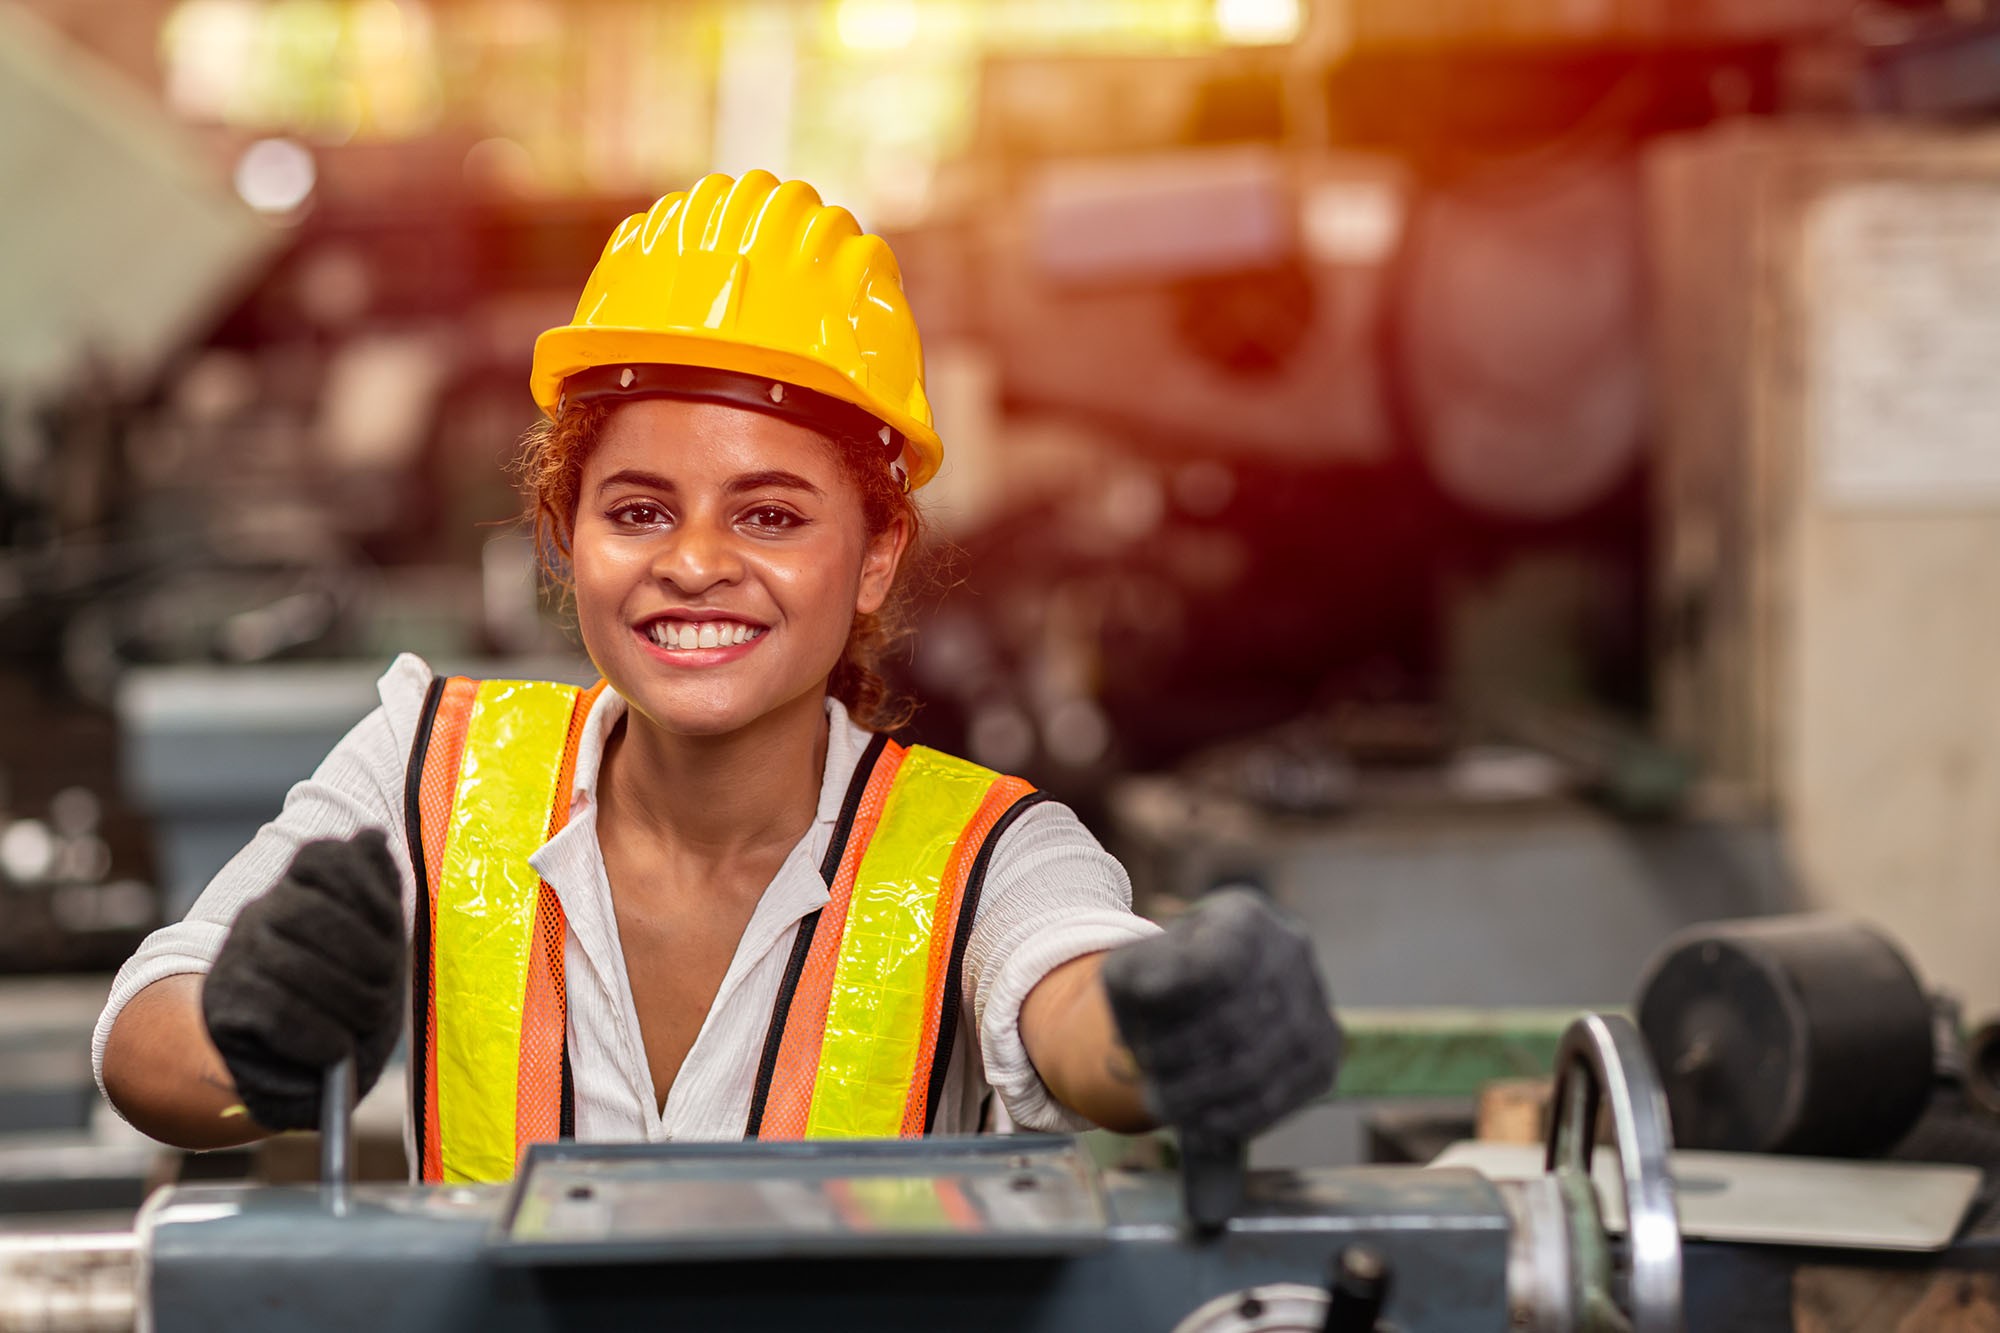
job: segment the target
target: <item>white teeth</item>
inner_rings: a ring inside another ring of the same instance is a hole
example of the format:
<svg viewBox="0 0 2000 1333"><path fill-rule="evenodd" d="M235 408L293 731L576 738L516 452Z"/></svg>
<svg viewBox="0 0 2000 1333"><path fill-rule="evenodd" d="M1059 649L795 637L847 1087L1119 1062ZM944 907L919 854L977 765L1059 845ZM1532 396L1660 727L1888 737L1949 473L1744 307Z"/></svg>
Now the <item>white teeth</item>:
<svg viewBox="0 0 2000 1333"><path fill-rule="evenodd" d="M658 621L649 627L649 634L658 645L671 650L682 650L731 646L747 642L761 636L763 630L738 622L707 622L699 624L684 622Z"/></svg>

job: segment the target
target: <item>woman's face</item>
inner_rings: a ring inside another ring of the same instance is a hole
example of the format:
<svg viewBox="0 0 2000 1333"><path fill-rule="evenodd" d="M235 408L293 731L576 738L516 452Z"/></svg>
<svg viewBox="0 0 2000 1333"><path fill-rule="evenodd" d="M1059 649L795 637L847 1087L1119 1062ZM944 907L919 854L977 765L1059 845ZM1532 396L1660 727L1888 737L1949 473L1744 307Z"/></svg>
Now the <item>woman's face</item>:
<svg viewBox="0 0 2000 1333"><path fill-rule="evenodd" d="M880 608L890 588L904 539L900 527L871 540L865 530L860 494L826 440L807 428L751 410L662 398L624 403L611 414L582 472L572 547L577 613L587 652L607 680L639 713L670 734L719 736L739 729L803 695L818 697L843 650L854 617Z"/></svg>

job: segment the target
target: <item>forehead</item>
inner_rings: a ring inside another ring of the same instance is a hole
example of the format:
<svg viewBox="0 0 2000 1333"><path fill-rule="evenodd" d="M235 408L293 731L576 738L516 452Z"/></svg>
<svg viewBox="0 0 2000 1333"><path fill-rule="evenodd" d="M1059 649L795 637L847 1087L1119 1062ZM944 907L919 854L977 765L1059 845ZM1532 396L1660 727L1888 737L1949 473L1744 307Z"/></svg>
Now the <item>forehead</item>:
<svg viewBox="0 0 2000 1333"><path fill-rule="evenodd" d="M747 472L778 470L794 472L830 491L844 480L832 443L811 429L768 414L728 405L669 398L648 398L618 405L611 413L583 470L584 480L629 468L640 468L690 485Z"/></svg>

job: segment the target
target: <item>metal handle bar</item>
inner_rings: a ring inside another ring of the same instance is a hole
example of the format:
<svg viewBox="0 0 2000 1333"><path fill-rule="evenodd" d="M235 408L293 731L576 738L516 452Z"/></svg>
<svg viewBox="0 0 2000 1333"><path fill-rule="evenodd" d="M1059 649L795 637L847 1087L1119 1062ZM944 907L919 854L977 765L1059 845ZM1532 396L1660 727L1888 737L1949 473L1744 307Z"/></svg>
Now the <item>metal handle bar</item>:
<svg viewBox="0 0 2000 1333"><path fill-rule="evenodd" d="M1594 1327L1626 1325L1635 1333L1683 1333L1681 1239L1670 1159L1671 1131L1664 1095L1640 1034L1628 1019L1613 1015L1589 1014L1577 1019L1566 1031L1559 1050L1545 1169L1572 1185L1572 1198L1584 1202L1591 1230L1602 1236L1589 1173L1599 1109L1608 1105L1620 1166L1627 1218L1628 1258L1626 1262L1624 1319L1614 1311L1599 1311ZM1586 1289L1579 1313L1592 1318L1591 1290Z"/></svg>

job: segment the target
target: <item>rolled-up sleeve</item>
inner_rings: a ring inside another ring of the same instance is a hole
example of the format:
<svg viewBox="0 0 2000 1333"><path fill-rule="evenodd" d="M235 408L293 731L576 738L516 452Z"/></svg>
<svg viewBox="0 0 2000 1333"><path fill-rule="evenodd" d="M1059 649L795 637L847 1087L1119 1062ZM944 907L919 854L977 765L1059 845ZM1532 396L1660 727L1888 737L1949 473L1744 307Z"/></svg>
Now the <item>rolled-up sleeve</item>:
<svg viewBox="0 0 2000 1333"><path fill-rule="evenodd" d="M220 870L183 918L152 933L118 972L92 1040L92 1069L102 1092L104 1046L121 1010L139 992L168 976L207 973L239 911L281 879L301 845L322 838L345 838L365 828L383 829L402 874L406 929L413 911L414 883L403 829L403 779L409 751L432 672L420 659L403 654L377 682L381 706L370 712L339 742L310 777L289 789L282 811Z"/></svg>
<svg viewBox="0 0 2000 1333"><path fill-rule="evenodd" d="M1060 1133L1091 1127L1088 1120L1058 1103L1035 1070L1020 1034L1020 1011L1030 991L1055 968L1078 957L1115 948L1158 932L1158 926L1132 913L1129 877L1066 806L1050 802L1031 807L1002 833L992 855L965 955L964 996L976 1019L987 1083L998 1093L1012 1121L1023 1128Z"/></svg>

